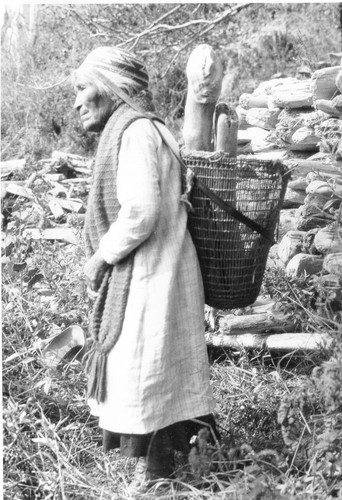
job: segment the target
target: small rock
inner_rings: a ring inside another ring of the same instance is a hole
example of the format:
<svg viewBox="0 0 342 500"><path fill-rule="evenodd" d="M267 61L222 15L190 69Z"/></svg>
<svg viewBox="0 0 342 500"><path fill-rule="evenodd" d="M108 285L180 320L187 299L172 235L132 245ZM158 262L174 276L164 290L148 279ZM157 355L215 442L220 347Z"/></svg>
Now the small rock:
<svg viewBox="0 0 342 500"><path fill-rule="evenodd" d="M327 254L324 258L323 267L328 273L339 275L337 276L342 277L342 252L338 252L336 253Z"/></svg>

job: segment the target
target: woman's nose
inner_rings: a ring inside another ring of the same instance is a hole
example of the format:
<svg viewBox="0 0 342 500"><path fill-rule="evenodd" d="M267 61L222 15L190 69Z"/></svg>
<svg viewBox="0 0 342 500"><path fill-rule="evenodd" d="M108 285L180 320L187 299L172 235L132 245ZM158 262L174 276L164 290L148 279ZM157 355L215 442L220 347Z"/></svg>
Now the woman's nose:
<svg viewBox="0 0 342 500"><path fill-rule="evenodd" d="M73 106L75 110L79 110L82 104L80 95L79 92L76 96L76 98Z"/></svg>

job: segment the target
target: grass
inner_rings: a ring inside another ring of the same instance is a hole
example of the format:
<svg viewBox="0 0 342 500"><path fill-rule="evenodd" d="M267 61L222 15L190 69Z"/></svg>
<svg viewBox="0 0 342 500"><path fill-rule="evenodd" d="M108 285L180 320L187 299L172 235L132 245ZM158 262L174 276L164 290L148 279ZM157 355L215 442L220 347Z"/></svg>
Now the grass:
<svg viewBox="0 0 342 500"><path fill-rule="evenodd" d="M82 276L84 256L77 219L70 219L78 238L78 245L71 245L55 241L33 240L25 236L25 229L37 220L29 208L35 207L40 214L40 222L45 228L54 224L45 210L41 211L48 186L42 185L38 176L33 187L35 202L5 198L3 208L6 237L3 243L2 275L3 279L3 343L4 499L35 499L124 499L134 468L134 460L120 458L117 451L106 454L102 452L100 431L85 402L86 381L79 361L64 362L55 370L44 365L41 353L48 337L72 324L80 324L86 331L90 306ZM341 387L342 348L338 347L332 353L323 352L310 357L296 353L278 358L267 352L210 351L211 379L217 405L217 421L221 430L222 440L219 447L199 448L186 468L180 459L176 479L170 481L166 490L151 491L146 498L191 499L308 499L336 498L341 484L341 460L342 428L340 416L342 404ZM284 305L306 324L307 329L313 328L312 315L315 290L313 283L289 280L268 270L264 284L266 289L282 296ZM321 317L321 327L329 328L338 339L341 333L340 326Z"/></svg>

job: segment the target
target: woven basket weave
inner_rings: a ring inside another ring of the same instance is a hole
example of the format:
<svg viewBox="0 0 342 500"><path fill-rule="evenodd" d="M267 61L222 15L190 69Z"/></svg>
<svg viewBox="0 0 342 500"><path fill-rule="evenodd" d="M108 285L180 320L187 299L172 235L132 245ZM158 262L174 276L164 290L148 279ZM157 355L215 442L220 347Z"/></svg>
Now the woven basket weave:
<svg viewBox="0 0 342 500"><path fill-rule="evenodd" d="M234 218L212 201L195 185L191 191L190 199L193 209L189 214L188 226L197 250L204 284L206 304L215 308L228 309L245 307L253 303L259 294L268 255L272 243L267 239ZM231 158L224 152L209 153L200 151L189 151L182 149L181 154L184 163L195 174L196 178L204 183L223 200L228 202L245 215L266 229L273 237L279 218L279 214L284 198L288 177L287 169L280 161L260 160L245 157Z"/></svg>

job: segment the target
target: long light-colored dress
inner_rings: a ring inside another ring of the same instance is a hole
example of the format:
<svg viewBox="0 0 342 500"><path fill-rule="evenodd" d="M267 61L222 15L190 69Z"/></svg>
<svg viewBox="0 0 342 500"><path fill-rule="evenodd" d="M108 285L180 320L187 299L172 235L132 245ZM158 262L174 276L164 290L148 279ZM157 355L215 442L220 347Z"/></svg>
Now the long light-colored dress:
<svg viewBox="0 0 342 500"><path fill-rule="evenodd" d="M100 252L107 263L114 264L136 248L133 272L121 336L109 355L107 373L107 398L101 405L89 400L92 413L99 416L99 427L113 432L128 434L145 434L183 420L199 417L213 412L214 404L209 379L209 368L204 333L204 298L202 281L195 248L187 228L187 217L185 205L180 200L181 192L180 165L148 119L139 119L132 123L124 133L120 150L117 181L117 194L121 207L118 218L100 242ZM170 133L162 124L158 125L178 147Z"/></svg>

